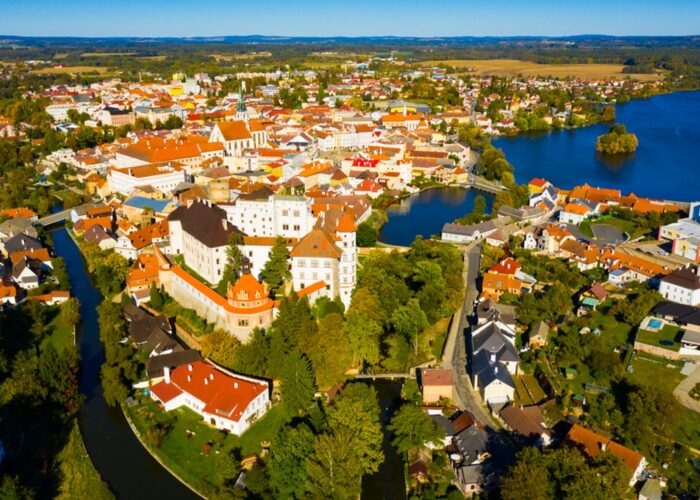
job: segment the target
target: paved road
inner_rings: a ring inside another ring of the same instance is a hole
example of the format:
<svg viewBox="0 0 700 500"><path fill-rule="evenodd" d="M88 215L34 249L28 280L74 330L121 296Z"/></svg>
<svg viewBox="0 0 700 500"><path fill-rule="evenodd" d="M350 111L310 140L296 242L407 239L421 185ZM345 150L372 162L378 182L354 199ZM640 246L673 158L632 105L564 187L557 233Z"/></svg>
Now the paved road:
<svg viewBox="0 0 700 500"><path fill-rule="evenodd" d="M456 395L455 402L459 407L468 411L481 423L492 428L498 428L485 407L481 396L474 388L466 371L467 363L466 341L469 330L469 325L467 317L473 310L473 303L478 296L477 281L479 277L479 271L481 255L481 244L473 243L464 248L465 266L463 274L465 281L465 299L463 303L455 314L458 319L453 321L443 354L443 367L452 368L455 381Z"/></svg>

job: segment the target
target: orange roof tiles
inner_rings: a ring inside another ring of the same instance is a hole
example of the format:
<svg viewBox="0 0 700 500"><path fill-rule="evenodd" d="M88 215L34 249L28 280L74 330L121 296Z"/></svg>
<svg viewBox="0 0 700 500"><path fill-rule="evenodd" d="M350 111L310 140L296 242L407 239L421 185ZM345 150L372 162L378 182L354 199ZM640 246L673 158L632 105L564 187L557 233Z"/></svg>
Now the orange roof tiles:
<svg viewBox="0 0 700 500"><path fill-rule="evenodd" d="M128 236L134 248L138 250L150 245L155 239L164 239L169 233L168 219L165 219L152 224L140 230L130 234Z"/></svg>
<svg viewBox="0 0 700 500"><path fill-rule="evenodd" d="M267 382L255 382L228 374L206 361L198 361L175 368L171 375L171 384L162 381L152 387L151 391L162 401L169 401L184 391L205 404L203 411L238 422L245 410L255 398L269 389Z"/></svg>
<svg viewBox="0 0 700 500"><path fill-rule="evenodd" d="M32 259L38 260L42 262L49 262L51 259L49 252L47 248L41 248L34 250L26 250L14 252L10 256L12 264L14 265L26 256Z"/></svg>
<svg viewBox="0 0 700 500"><path fill-rule="evenodd" d="M584 205L572 203L568 203L563 209L563 212L566 212L584 216L588 214L590 209Z"/></svg>
<svg viewBox="0 0 700 500"><path fill-rule="evenodd" d="M227 121L216 123L223 136L225 141L231 141L251 139L251 135L244 121L237 120L233 121Z"/></svg>
<svg viewBox="0 0 700 500"><path fill-rule="evenodd" d="M22 207L17 208L12 208L0 210L0 217L4 216L8 216L12 219L17 218L30 218L35 217L39 214L28 208Z"/></svg>
<svg viewBox="0 0 700 500"><path fill-rule="evenodd" d="M567 434L565 440L570 443L580 448L585 454L594 459L604 450L621 459L626 466L633 472L637 470L637 468L644 458L641 454L579 425L575 423Z"/></svg>
<svg viewBox="0 0 700 500"><path fill-rule="evenodd" d="M291 257L298 257L332 258L337 259L342 255L342 252L335 243L330 235L321 229L314 229L307 234L291 251Z"/></svg>

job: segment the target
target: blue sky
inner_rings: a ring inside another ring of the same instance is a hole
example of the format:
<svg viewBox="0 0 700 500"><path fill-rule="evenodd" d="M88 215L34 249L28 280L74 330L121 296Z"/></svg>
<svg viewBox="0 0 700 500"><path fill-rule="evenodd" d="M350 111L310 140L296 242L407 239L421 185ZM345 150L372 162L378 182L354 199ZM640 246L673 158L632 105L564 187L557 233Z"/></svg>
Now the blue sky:
<svg viewBox="0 0 700 500"><path fill-rule="evenodd" d="M266 0L260 1L218 0L0 0L0 35L69 36L201 36L258 34L293 36L352 36L375 35L456 36L544 35L595 34L632 35L677 35L700 34L700 0L373 0L340 1L336 0Z"/></svg>

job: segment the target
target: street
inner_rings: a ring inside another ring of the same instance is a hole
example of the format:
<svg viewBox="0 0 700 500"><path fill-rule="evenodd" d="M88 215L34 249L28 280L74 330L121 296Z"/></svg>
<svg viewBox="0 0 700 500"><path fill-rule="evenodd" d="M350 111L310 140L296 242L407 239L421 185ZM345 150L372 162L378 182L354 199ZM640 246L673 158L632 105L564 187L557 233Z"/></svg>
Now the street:
<svg viewBox="0 0 700 500"><path fill-rule="evenodd" d="M465 268L463 274L465 281L465 300L455 314L458 321L453 320L443 354L442 366L446 368L452 368L455 384L456 393L455 402L459 407L470 412L478 421L489 427L498 428L493 419L484 407L483 401L479 393L473 387L466 370L467 361L466 342L466 336L469 326L467 316L471 316L474 302L478 296L477 281L479 277L479 272L481 249L479 242L474 242L463 248Z"/></svg>

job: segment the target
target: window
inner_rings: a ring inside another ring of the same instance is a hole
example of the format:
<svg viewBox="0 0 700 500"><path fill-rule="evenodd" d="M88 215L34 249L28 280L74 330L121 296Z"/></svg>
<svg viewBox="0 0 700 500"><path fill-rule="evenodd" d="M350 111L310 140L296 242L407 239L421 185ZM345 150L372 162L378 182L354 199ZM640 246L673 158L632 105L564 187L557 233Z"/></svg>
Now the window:
<svg viewBox="0 0 700 500"><path fill-rule="evenodd" d="M286 216L285 217L289 215L289 211L285 209L286 210L282 210L282 216Z"/></svg>
<svg viewBox="0 0 700 500"><path fill-rule="evenodd" d="M295 225L293 226L295 231L300 231L300 225Z"/></svg>
<svg viewBox="0 0 700 500"><path fill-rule="evenodd" d="M248 325L248 319L239 319L238 322L238 326L241 327L247 327Z"/></svg>
<svg viewBox="0 0 700 500"><path fill-rule="evenodd" d="M289 225L287 224L283 224L282 228L286 231L287 230L289 230Z"/></svg>
<svg viewBox="0 0 700 500"><path fill-rule="evenodd" d="M293 213L294 217L299 217L300 213L298 210L295 210Z"/></svg>

